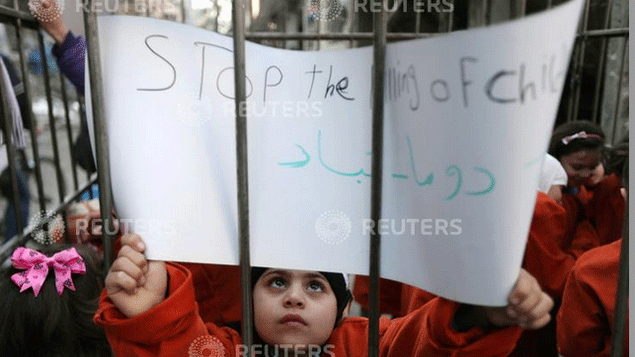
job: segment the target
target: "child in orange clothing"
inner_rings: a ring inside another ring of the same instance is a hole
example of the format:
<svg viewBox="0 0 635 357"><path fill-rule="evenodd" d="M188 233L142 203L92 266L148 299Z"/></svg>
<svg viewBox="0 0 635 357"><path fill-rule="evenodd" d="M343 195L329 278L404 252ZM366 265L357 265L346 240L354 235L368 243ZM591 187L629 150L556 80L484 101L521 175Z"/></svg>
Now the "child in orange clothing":
<svg viewBox="0 0 635 357"><path fill-rule="evenodd" d="M205 323L198 314L191 274L179 265L146 261L144 254L145 248L140 236L129 234L122 238L123 246L106 279L106 287L96 318L97 323L103 327L117 356L189 356L192 350L205 345L208 353L227 356L245 356L245 348L236 330ZM366 356L368 321L363 318L341 318L346 314L341 307L346 305L346 288L334 281L333 273L276 269L263 269L252 273L257 280L253 282L254 324L258 344L253 351L256 355L269 355L273 350L285 355L304 356ZM515 327L499 328L519 324L528 328L539 328L548 322L552 302L530 275L522 270L516 286L510 297L510 305L502 308L468 306L437 298L404 318L380 321L380 356L449 356L459 354L466 356L504 356L513 348L521 330Z"/></svg>
<svg viewBox="0 0 635 357"><path fill-rule="evenodd" d="M549 147L549 153L560 161L568 176L568 192L563 198L568 209L575 211L576 217L575 222L579 222L580 229L586 234L586 241L578 239L578 246L573 248L577 257L588 249L610 243L620 238L625 205L621 192L621 180L616 174L605 176L602 160L605 136L601 128L592 122L584 121L575 121L558 126L554 131Z"/></svg>
<svg viewBox="0 0 635 357"><path fill-rule="evenodd" d="M621 244L621 239L614 243L590 250L578 259L567 281L562 300L562 304L557 317L557 332L558 348L561 355L565 357L609 357L611 350L611 332L613 328L615 319L615 308ZM624 356L628 356L628 315L625 335Z"/></svg>

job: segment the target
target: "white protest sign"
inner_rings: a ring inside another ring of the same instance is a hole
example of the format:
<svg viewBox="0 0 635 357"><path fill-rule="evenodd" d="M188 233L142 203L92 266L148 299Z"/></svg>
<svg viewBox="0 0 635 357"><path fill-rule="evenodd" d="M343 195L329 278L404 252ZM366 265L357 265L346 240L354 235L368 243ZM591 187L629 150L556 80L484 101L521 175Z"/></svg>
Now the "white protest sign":
<svg viewBox="0 0 635 357"><path fill-rule="evenodd" d="M583 1L577 0L537 15L502 25L387 45L385 133L382 219L377 226L370 223L370 185L372 48L325 52L288 51L247 43L246 49L248 129L251 260L253 265L368 274L370 230L382 233L382 275L458 301L479 304L504 304L520 267L533 208L539 172L557 110ZM179 24L144 18L111 16L99 18L99 25L113 191L118 214L147 241L150 259L238 264L234 104L232 39Z"/></svg>

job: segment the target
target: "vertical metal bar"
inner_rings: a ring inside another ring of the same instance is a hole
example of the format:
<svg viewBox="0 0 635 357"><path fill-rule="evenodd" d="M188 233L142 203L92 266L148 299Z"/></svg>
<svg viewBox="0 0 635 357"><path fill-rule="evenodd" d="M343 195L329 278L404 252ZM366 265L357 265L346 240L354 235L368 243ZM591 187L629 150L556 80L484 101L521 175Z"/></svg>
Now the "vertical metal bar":
<svg viewBox="0 0 635 357"><path fill-rule="evenodd" d="M483 16L482 23L485 27L486 26L490 24L491 16L490 12L491 12L490 0L483 0L482 5L483 3L483 10L482 8L483 14Z"/></svg>
<svg viewBox="0 0 635 357"><path fill-rule="evenodd" d="M553 5L552 2L554 0L547 0L547 9L551 9Z"/></svg>
<svg viewBox="0 0 635 357"><path fill-rule="evenodd" d="M626 318L628 314L629 272L629 223L629 205L627 200L623 220L623 226L618 281L616 296L615 314L615 318L611 343L612 348L610 357L619 357L623 355L624 351L624 339L626 331ZM626 182L626 187L628 192L628 182ZM624 168L628 171L628 165Z"/></svg>
<svg viewBox="0 0 635 357"><path fill-rule="evenodd" d="M578 46L578 56L573 69L571 81L572 81L572 93L570 97L568 119L570 121L577 119L581 89L582 75L581 71L584 61L584 57L586 38L582 37ZM590 0L587 0L585 4L585 13L582 28L580 33L583 33L587 31L590 8Z"/></svg>
<svg viewBox="0 0 635 357"><path fill-rule="evenodd" d="M182 20L181 22L185 24L186 23L186 19L187 9L185 4L185 0L181 0L180 5L181 3L181 10Z"/></svg>
<svg viewBox="0 0 635 357"><path fill-rule="evenodd" d="M218 32L219 24L219 20L218 22L220 12L220 8L218 4L218 0L214 0L215 17L216 15L214 26L214 32Z"/></svg>
<svg viewBox="0 0 635 357"><path fill-rule="evenodd" d="M386 48L386 18L385 7L381 5L381 11L374 13L373 38L373 99L372 114L373 118L372 153L372 163L371 170L372 174L371 189L371 208L370 217L373 222L378 222L381 217L382 185L383 133L384 87L384 79ZM379 291L381 236L378 231L372 233L370 237L369 298L370 310L369 316L368 357L379 357L379 320L380 316ZM372 0L376 2L383 2L386 0Z"/></svg>
<svg viewBox="0 0 635 357"><path fill-rule="evenodd" d="M253 341L253 331L251 275L249 232L248 171L247 138L247 120L245 111L240 109L246 105L245 66L245 0L232 0L232 10L234 57L234 70L236 125L236 135L238 210L239 222L240 254L243 320L242 329L242 339L247 348L247 354L251 356L251 348Z"/></svg>
<svg viewBox="0 0 635 357"><path fill-rule="evenodd" d="M609 40L605 37L601 37L601 49L600 54L597 74L596 81L599 82L595 87L594 97L593 104L592 117L589 119L594 122L598 122L598 113L600 105L600 98L601 90L603 86L603 80L605 72L606 64L606 53L608 45ZM609 0L606 14L605 18L604 29L608 29L610 26L610 20L612 12L613 0Z"/></svg>
<svg viewBox="0 0 635 357"><path fill-rule="evenodd" d="M452 28L453 16L453 12L449 11L447 12L441 12L437 14L438 16L438 22L439 24L437 32L441 33L443 32L447 32L445 33L451 32ZM447 2L449 3L447 4L452 3L452 6L454 6L453 2Z"/></svg>
<svg viewBox="0 0 635 357"><path fill-rule="evenodd" d="M626 56L628 47L628 40L629 36L627 35L624 39L620 66L618 74L619 77L618 82L618 88L615 103L613 114L613 125L611 139L611 143L615 143L616 139L616 131L619 120L618 121L619 111L619 106L621 101L622 89L622 82L624 75L623 73L626 60Z"/></svg>
<svg viewBox="0 0 635 357"><path fill-rule="evenodd" d="M108 142L108 136L103 105L104 101L103 85L101 69L101 63L96 13L92 11L84 11L84 18L87 45L88 66L90 78L91 100L93 114L94 130L96 149L96 160L98 172L98 180L100 192L99 196L101 216L105 233L104 235L104 269L108 271L113 260L113 226L111 218L112 206L112 196L109 161ZM91 5L91 9L94 0L90 0Z"/></svg>
<svg viewBox="0 0 635 357"><path fill-rule="evenodd" d="M51 90L50 76L48 68L48 60L46 56L44 41L42 34L38 32L39 45L42 58L42 64L44 72L44 77L45 87L48 109L49 122L52 144L54 162L56 175L59 200L60 203L64 201L65 190L59 158L59 149L57 140L57 136L55 124L55 118L53 114L53 100Z"/></svg>
<svg viewBox="0 0 635 357"><path fill-rule="evenodd" d="M73 179L73 189L75 192L78 188L77 166L73 152L73 148L72 133L70 119L70 112L68 102L65 79L63 75L60 70L60 76L62 99L63 102L65 113L66 129L67 137L69 144L69 151L71 163L71 168Z"/></svg>
<svg viewBox="0 0 635 357"><path fill-rule="evenodd" d="M78 188L77 176L77 172L74 155L73 154L72 135L70 121L70 114L66 92L65 79L63 75L60 70L59 76L60 78L62 96L63 106L64 104L66 127L67 137L69 144L69 151L71 163L71 171L73 175L73 191L76 191ZM70 237L70 233L68 229L64 229L64 234L66 243L72 243ZM67 222L66 217L66 210L61 211L62 218L62 222ZM62 184L65 184L64 180Z"/></svg>
<svg viewBox="0 0 635 357"><path fill-rule="evenodd" d="M78 93L77 94L77 99L79 103L80 107L79 114L80 112L80 119L82 122L82 124L80 124L80 130L82 130L81 125L87 124L86 109L84 98L83 96ZM87 182L91 181L91 173L87 171L86 172L86 180ZM89 190L89 199L93 199L93 189ZM93 157L93 155L91 151L91 157ZM92 146L91 149L92 150Z"/></svg>
<svg viewBox="0 0 635 357"><path fill-rule="evenodd" d="M421 15L420 11L415 11L415 32L416 34L420 33L421 19ZM414 3L414 9L418 9L417 4L421 1L419 0L415 0Z"/></svg>
<svg viewBox="0 0 635 357"><path fill-rule="evenodd" d="M16 174L16 153L15 146L13 142L13 119L10 113L11 106L7 97L12 93L2 93L0 86L0 109L0 117L3 121L3 141L6 146L8 161L10 179L12 190L13 210L14 208L17 229L20 236L23 232L23 226L21 218L20 202L18 182L17 183L18 178ZM4 71L0 71L0 81L5 82L10 80L4 77ZM12 91L12 88L7 88L8 91ZM5 237L6 240L13 237Z"/></svg>
<svg viewBox="0 0 635 357"><path fill-rule="evenodd" d="M350 5L352 16L351 26L351 30L350 32L351 34L357 32L358 29L359 31L359 17L357 13L356 8L357 0L350 0ZM357 40L351 40L351 48L353 48L357 47ZM299 43L304 44L304 40Z"/></svg>
<svg viewBox="0 0 635 357"><path fill-rule="evenodd" d="M35 172L38 197L39 208L42 213L46 210L46 205L43 184L41 169L40 164L39 149L37 139L37 124L32 111L31 94L30 83L24 54L22 32L22 20L16 17L16 27L17 43L21 69L22 73L22 80L24 85L26 105L28 109L27 118L26 118L30 128L31 143L31 147L35 164ZM17 9L17 0L14 2Z"/></svg>
<svg viewBox="0 0 635 357"><path fill-rule="evenodd" d="M513 0L510 2L510 6L511 18L520 18L525 17L525 16L527 12L527 2L524 0Z"/></svg>
<svg viewBox="0 0 635 357"><path fill-rule="evenodd" d="M451 32L453 31L454 21L454 11L455 10L449 12L449 14L448 27L447 32ZM449 3L453 4L452 9L454 9L454 0L449 0Z"/></svg>

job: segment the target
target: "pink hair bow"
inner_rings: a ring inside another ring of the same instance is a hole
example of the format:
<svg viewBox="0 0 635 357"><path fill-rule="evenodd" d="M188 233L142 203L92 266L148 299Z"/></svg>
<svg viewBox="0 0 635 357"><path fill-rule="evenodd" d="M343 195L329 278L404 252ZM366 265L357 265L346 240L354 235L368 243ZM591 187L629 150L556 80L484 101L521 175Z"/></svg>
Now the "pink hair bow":
<svg viewBox="0 0 635 357"><path fill-rule="evenodd" d="M50 258L41 253L31 249L23 247L19 247L14 252L11 259L13 263L13 268L27 270L19 273L13 274L11 278L14 283L21 288L20 293L32 287L35 297L39 294L40 290L44 283L49 271L49 267L53 267L55 274L55 281L57 293L61 296L65 287L75 292L75 286L71 278L71 274L76 273L85 274L86 270L84 261L74 248L70 248L59 252L55 254Z"/></svg>

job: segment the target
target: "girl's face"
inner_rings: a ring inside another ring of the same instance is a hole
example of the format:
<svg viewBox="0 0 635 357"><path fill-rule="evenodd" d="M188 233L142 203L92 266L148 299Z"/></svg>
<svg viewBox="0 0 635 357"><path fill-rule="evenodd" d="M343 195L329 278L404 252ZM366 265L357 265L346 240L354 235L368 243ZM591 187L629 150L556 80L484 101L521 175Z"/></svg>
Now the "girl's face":
<svg viewBox="0 0 635 357"><path fill-rule="evenodd" d="M306 346L319 346L325 343L333 330L337 313L337 300L326 278L318 272L308 271L273 269L267 269L255 284L253 293L254 305L254 318L256 331L263 341L271 345L291 345L295 348Z"/></svg>
<svg viewBox="0 0 635 357"><path fill-rule="evenodd" d="M601 156L599 148L591 150L588 149L561 156L560 161L568 176L568 186L578 187L588 182L593 173L600 163Z"/></svg>

